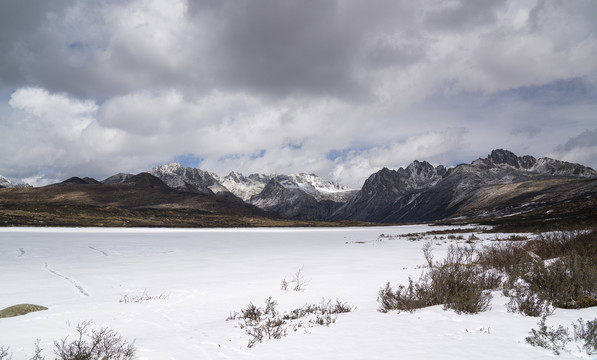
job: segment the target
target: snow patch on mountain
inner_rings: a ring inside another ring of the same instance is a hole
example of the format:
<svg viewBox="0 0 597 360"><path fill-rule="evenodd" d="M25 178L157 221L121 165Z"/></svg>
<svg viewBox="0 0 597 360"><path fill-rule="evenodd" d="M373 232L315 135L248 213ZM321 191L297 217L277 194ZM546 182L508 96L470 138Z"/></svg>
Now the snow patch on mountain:
<svg viewBox="0 0 597 360"><path fill-rule="evenodd" d="M3 187L12 187L12 183L6 178L0 175L0 186Z"/></svg>
<svg viewBox="0 0 597 360"><path fill-rule="evenodd" d="M113 175L101 181L101 183L108 184L116 184L125 182L134 176L133 174L123 173L120 173Z"/></svg>
<svg viewBox="0 0 597 360"><path fill-rule="evenodd" d="M220 179L220 184L236 196L246 202L249 202L250 198L262 192L270 178L268 176L260 174L252 174L248 176L233 171L226 176Z"/></svg>
<svg viewBox="0 0 597 360"><path fill-rule="evenodd" d="M390 170L385 168L370 176L356 195L333 213L330 220L346 219L379 222L430 221L448 217L455 213L476 194L480 199L489 187L520 183L536 180L597 178L597 171L582 165L546 158L537 159L528 155L519 157L507 150L498 149L493 151L485 158L480 158L469 164L460 164L455 167L448 169L440 165L435 168L426 162L415 161L405 168ZM512 192L516 187L509 187Z"/></svg>
<svg viewBox="0 0 597 360"><path fill-rule="evenodd" d="M245 176L237 172L233 172L220 179L220 183L236 196L247 202L252 203L251 198L262 193L268 183L273 180L285 189L293 189L298 190L311 196L318 200L346 201L346 198L351 196L354 190L343 185L323 179L314 174L293 174L289 175L273 174L253 174ZM258 207L262 203L254 203Z"/></svg>
<svg viewBox="0 0 597 360"><path fill-rule="evenodd" d="M149 174L155 176L172 188L184 191L197 192L207 194L220 194L229 193L228 189L221 185L217 179L217 175L200 169L182 166L180 163L172 163L155 167L150 170Z"/></svg>
<svg viewBox="0 0 597 360"><path fill-rule="evenodd" d="M18 188L31 187L31 185L23 183L16 183L1 175L0 176L0 188Z"/></svg>

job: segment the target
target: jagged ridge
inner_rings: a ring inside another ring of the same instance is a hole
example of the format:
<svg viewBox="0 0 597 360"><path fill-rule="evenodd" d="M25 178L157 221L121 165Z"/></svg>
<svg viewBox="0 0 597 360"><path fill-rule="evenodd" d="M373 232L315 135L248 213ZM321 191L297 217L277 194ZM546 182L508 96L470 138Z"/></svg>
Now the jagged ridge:
<svg viewBox="0 0 597 360"><path fill-rule="evenodd" d="M558 202L581 195L574 191L574 187L582 187L584 196L595 196L597 192L595 182L589 184L567 180L578 180L597 177L597 172L589 167L547 158L536 159L528 155L519 157L507 150L494 150L484 159L478 159L469 164L461 164L448 170L442 166L434 167L426 162L415 161L405 169L392 170L384 169L370 176L355 197L337 210L330 216L331 220L345 219L389 223L441 220L452 217L480 217L503 216L508 213L533 210L540 206L550 206L549 202L535 202L535 206L529 206L525 209L517 209L513 198L532 200L534 196L539 198L556 186L560 192ZM533 181L537 185L535 189L531 187L510 187L511 192L519 191L509 196L493 196L489 202L487 194L495 193L500 186ZM553 182L539 182L542 180L550 180Z"/></svg>

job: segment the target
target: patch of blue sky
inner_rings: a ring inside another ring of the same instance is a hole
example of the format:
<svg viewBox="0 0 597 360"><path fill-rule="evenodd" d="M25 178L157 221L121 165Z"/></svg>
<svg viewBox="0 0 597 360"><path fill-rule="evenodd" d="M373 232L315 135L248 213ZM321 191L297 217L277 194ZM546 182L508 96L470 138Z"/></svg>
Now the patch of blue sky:
<svg viewBox="0 0 597 360"><path fill-rule="evenodd" d="M577 78L557 80L547 84L521 87L493 93L484 93L480 91L461 92L456 94L449 91L451 84L447 82L446 87L439 89L414 108L423 109L430 107L444 109L448 108L459 113L466 114L476 113L480 110L501 109L507 103L516 101L534 106L549 107L563 106L596 101L597 97L597 88L594 83L584 78Z"/></svg>
<svg viewBox="0 0 597 360"><path fill-rule="evenodd" d="M259 151L254 153L250 156L251 160L255 160L259 158L263 158L264 157L266 153L266 149L262 149Z"/></svg>
<svg viewBox="0 0 597 360"><path fill-rule="evenodd" d="M304 138L301 142L289 140L289 141L282 147L287 148L294 150L301 150L305 142L305 140Z"/></svg>
<svg viewBox="0 0 597 360"><path fill-rule="evenodd" d="M374 146L369 146L364 145L360 146L353 146L348 148L342 149L332 149L326 153L326 159L333 161L345 161L350 154L357 154L371 150Z"/></svg>
<svg viewBox="0 0 597 360"><path fill-rule="evenodd" d="M10 98L11 100L12 94L17 90L11 89L10 91L0 92L0 122L7 119L9 114L12 112L12 108L9 104Z"/></svg>
<svg viewBox="0 0 597 360"><path fill-rule="evenodd" d="M180 163L182 165L186 167L199 168L204 159L200 157L198 157L192 154L183 154L174 157L174 162Z"/></svg>
<svg viewBox="0 0 597 360"><path fill-rule="evenodd" d="M340 150L332 149L334 150L330 150L326 155L326 159L333 161L337 159L345 159L347 155L353 149L344 149Z"/></svg>
<svg viewBox="0 0 597 360"><path fill-rule="evenodd" d="M526 102L537 104L544 106L558 106L586 102L587 100L594 101L597 99L597 89L583 78L572 78L574 79L558 80L548 84L536 86L527 86L502 92L497 96L508 97L514 97Z"/></svg>
<svg viewBox="0 0 597 360"><path fill-rule="evenodd" d="M8 103L12 96L16 91L18 89L8 89L8 90L0 92L0 103Z"/></svg>
<svg viewBox="0 0 597 360"><path fill-rule="evenodd" d="M83 51L89 47L88 44L82 42L76 41L67 46L70 50L77 51Z"/></svg>

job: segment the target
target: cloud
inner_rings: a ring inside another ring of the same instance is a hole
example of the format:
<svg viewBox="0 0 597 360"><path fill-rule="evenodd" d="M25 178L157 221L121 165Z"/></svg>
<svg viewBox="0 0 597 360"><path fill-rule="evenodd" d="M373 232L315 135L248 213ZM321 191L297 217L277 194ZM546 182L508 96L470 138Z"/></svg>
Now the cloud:
<svg viewBox="0 0 597 360"><path fill-rule="evenodd" d="M597 10L594 1L557 2L531 1L438 1L278 0L216 1L112 0L93 2L59 0L30 6L15 2L0 2L0 85L0 152L0 175L36 179L36 183L78 175L102 178L117 172L137 172L184 156L201 160L201 166L215 172L312 172L356 186L378 168L404 166L414 159L450 164L482 156L494 148L507 148L517 153L541 156L554 151L554 145L594 127L597 105L597 24L591 15ZM592 147L576 145L567 150L558 147L557 153L566 156ZM586 154L576 158L592 161Z"/></svg>
<svg viewBox="0 0 597 360"><path fill-rule="evenodd" d="M597 128L593 129L588 129L577 135L568 139L565 143L557 146L553 152L549 154L549 156L571 162L578 163L590 166L595 169L597 169Z"/></svg>
<svg viewBox="0 0 597 360"><path fill-rule="evenodd" d="M425 14L424 19L427 28L442 31L457 31L468 30L471 28L481 26L485 27L494 23L497 19L497 11L505 7L507 2L502 0L498 1L492 0L459 0L450 2L441 2L431 3Z"/></svg>
<svg viewBox="0 0 597 360"><path fill-rule="evenodd" d="M414 135L401 142L396 141L383 145L359 151L351 151L343 157L336 159L333 171L333 179L357 187L370 175L384 167L395 169L408 166L414 160L428 161L438 165L443 162L436 160L441 159L448 153L453 152L461 147L466 130L462 128L447 128ZM418 158L412 158L414 153Z"/></svg>
<svg viewBox="0 0 597 360"><path fill-rule="evenodd" d="M74 161L78 163L84 160L87 156L82 137L87 127L93 122L97 107L93 102L73 100L63 95L51 94L40 88L22 88L12 94L9 103L13 110L9 116L0 123L2 153L13 155L4 157L1 165L3 172L10 176L20 176L25 177L32 176L36 169L41 170L51 167L53 172L59 173Z"/></svg>

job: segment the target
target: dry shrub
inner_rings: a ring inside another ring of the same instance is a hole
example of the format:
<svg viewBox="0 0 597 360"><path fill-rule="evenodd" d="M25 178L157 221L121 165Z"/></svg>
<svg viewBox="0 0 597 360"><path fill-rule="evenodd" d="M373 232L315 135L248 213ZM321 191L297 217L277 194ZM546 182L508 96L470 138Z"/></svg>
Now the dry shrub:
<svg viewBox="0 0 597 360"><path fill-rule="evenodd" d="M589 356L590 355L597 353L597 318L596 318L585 323L582 318L577 319L578 325L572 322L574 340L583 342L583 348Z"/></svg>
<svg viewBox="0 0 597 360"><path fill-rule="evenodd" d="M552 350L555 355L559 355L561 351L565 349L566 344L572 340L567 329L560 325L557 329L552 327L547 327L545 323L547 317L543 316L540 322L538 323L539 327L538 329L531 329L530 336L526 337L526 342L533 346L537 346Z"/></svg>
<svg viewBox="0 0 597 360"><path fill-rule="evenodd" d="M592 258L597 257L597 229L593 229L589 231L577 231L553 232L540 234L536 239L527 243L526 248L531 251L537 254L543 259L548 259L555 258L575 252L584 256Z"/></svg>
<svg viewBox="0 0 597 360"><path fill-rule="evenodd" d="M505 295L511 298L507 306L509 311L518 312L531 316L549 315L554 307L567 308L583 308L597 305L597 230L588 231L560 232L541 235L534 240L525 242L497 242L477 252L473 243L469 246L458 246L450 245L446 259L439 261L434 261L430 242L423 247L423 253L429 269L417 282L410 278L407 285L400 285L395 291L388 282L378 293L379 311L401 310L412 311L418 308L441 304L460 313L474 313L486 310L489 306L491 296L487 290L502 288Z"/></svg>
<svg viewBox="0 0 597 360"><path fill-rule="evenodd" d="M504 294L510 297L508 305L509 310L531 316L540 316L549 314L553 306L563 308L583 308L597 305L597 231L590 231L558 232L539 235L536 239L523 244L519 243L497 243L485 248L479 253L477 261L487 268L493 268L502 272L507 276L503 284Z"/></svg>
<svg viewBox="0 0 597 360"><path fill-rule="evenodd" d="M528 251L523 248L524 244L520 242L497 242L485 247L477 255L477 261L482 267L496 269L502 271L507 274L511 274L520 268L524 264L531 260Z"/></svg>
<svg viewBox="0 0 597 360"><path fill-rule="evenodd" d="M60 341L54 341L55 349L54 351L60 360L76 360L80 359L91 360L103 360L107 359L114 360L128 360L135 359L135 355L136 349L133 343L129 343L114 331L108 328L102 328L98 330L90 329L92 322L83 322L76 325L78 336L75 340L69 342L66 338Z"/></svg>
<svg viewBox="0 0 597 360"><path fill-rule="evenodd" d="M571 338L569 328L560 325L556 328L546 326L546 316L543 316L539 323L539 329L531 329L530 334L526 339L526 342L534 346L537 346L552 350L555 355L559 355L561 351L565 350L568 343L573 340L577 343L578 349L584 349L587 355L592 355L597 353L597 318L589 321L585 323L582 318L577 319L576 323L572 323L573 330Z"/></svg>
<svg viewBox="0 0 597 360"><path fill-rule="evenodd" d="M336 321L337 314L351 312L353 308L337 299L335 305L330 301L322 300L321 304L316 304L304 305L303 307L294 309L288 313L280 314L276 311L276 307L277 303L270 297L265 301L265 308L255 306L251 303L244 309L239 312L235 311L225 320L240 320L239 325L245 332L249 336L248 347L251 348L267 339L279 339L287 335L289 328L296 332L300 328L306 329L315 326L328 326Z"/></svg>
<svg viewBox="0 0 597 360"><path fill-rule="evenodd" d="M487 310L490 305L491 295L486 289L491 288L499 283L494 274L486 274L484 270L473 261L475 252L474 245L461 247L452 245L448 248L448 255L443 261L437 262L433 261L430 244L423 247L423 252L430 269L416 283L410 277L408 286L400 285L395 292L389 283L379 291L377 300L381 303L378 311L385 312L392 310L400 310L413 311L418 308L435 305L443 304L445 309L452 309L459 313L476 313Z"/></svg>
<svg viewBox="0 0 597 360"><path fill-rule="evenodd" d="M7 347L3 345L1 346L0 347L0 360L12 360L12 353L9 353L10 347Z"/></svg>

